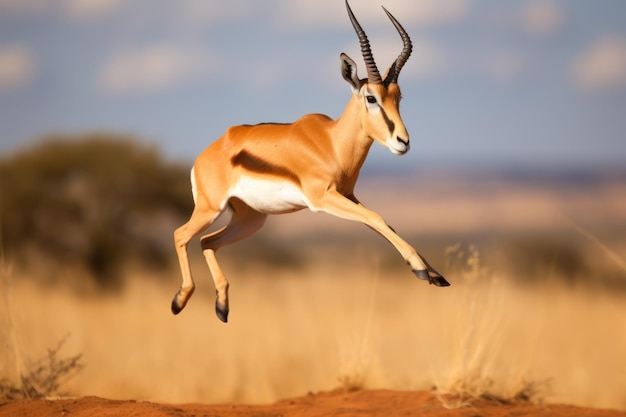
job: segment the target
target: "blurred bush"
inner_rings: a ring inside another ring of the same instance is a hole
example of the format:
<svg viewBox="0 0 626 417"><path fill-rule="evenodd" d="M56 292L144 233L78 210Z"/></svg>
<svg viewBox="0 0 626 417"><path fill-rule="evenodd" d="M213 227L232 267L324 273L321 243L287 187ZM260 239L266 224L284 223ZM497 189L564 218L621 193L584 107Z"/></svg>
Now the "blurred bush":
<svg viewBox="0 0 626 417"><path fill-rule="evenodd" d="M579 281L583 281L594 272L587 261L582 244L576 245L572 240L568 240L566 236L558 236L554 232L549 236L533 236L529 234L512 238L504 245L508 255L508 266L522 282L543 281L549 276L560 279L569 284L573 284Z"/></svg>
<svg viewBox="0 0 626 417"><path fill-rule="evenodd" d="M0 159L0 221L4 250L15 261L27 265L34 259L44 259L56 265L68 265L87 269L102 287L113 287L119 285L119 270L126 261L137 261L154 266L163 266L172 259L172 231L188 217L193 207L189 181L189 166L168 162L154 148L141 144L132 137L95 133L76 137L56 136L46 138L35 146Z"/></svg>

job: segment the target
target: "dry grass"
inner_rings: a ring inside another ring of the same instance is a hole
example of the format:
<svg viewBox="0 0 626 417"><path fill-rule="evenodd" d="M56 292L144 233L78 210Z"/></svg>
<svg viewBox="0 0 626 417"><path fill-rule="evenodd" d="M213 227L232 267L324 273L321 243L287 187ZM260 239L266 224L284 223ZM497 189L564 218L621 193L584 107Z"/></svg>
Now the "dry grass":
<svg viewBox="0 0 626 417"><path fill-rule="evenodd" d="M509 352L503 352L504 343L511 336L507 334L509 310L506 304L508 298L502 280L495 277L493 273L481 263L480 254L477 248L472 246L465 250L458 244L447 249L448 256L452 261L457 276L462 277L467 286L457 294L454 328L448 344L448 356L435 376L435 380L438 396L444 406L448 408L458 408L468 406L478 399L485 399L504 403L519 401L540 402L547 393L548 384L544 381L535 380L527 374L531 371L528 363L519 363L513 372L503 373L501 367L512 367L507 363ZM536 336L525 340L532 353L536 340Z"/></svg>
<svg viewBox="0 0 626 417"><path fill-rule="evenodd" d="M456 406L482 396L509 399L525 394L532 397L539 383L550 380L550 390L539 392L545 400L597 407L626 408L623 396L626 371L626 324L618 318L626 316L623 295L566 288L559 284L521 289L496 276L481 281L475 253L469 256L470 265L453 276L454 287L441 290L414 279L408 271L390 274L378 269L377 261L351 253L352 263L341 265L322 264L296 273L287 271L276 273L260 264L239 275L231 264L231 321L225 326L213 314L213 290L207 274L199 280L200 288L185 311L175 318L169 311L169 301L178 284L178 275L172 270L170 283L142 273L129 276L127 290L116 296L75 295L60 288L41 288L15 275L9 289L16 335L3 349L14 349L25 357L37 357L69 332L66 351L82 353L86 368L63 387L77 395L96 395L113 398L129 398L175 402L241 402L262 403L317 390L334 389L338 384L348 388L430 389L434 384L450 406ZM3 352L3 374L11 367L11 357ZM3 312L1 328L11 319ZM204 271L199 263L194 270Z"/></svg>
<svg viewBox="0 0 626 417"><path fill-rule="evenodd" d="M68 337L65 337L52 348L48 348L46 354L35 360L23 358L21 349L17 341L18 330L16 326L14 315L15 307L13 303L11 283L12 267L5 263L0 244L0 285L3 290L3 325L2 338L4 342L2 349L5 359L1 364L2 368L0 375L0 397L15 398L39 398L54 395L62 395L61 387L66 382L68 378L80 371L83 367L80 354L69 357L60 357L60 352Z"/></svg>

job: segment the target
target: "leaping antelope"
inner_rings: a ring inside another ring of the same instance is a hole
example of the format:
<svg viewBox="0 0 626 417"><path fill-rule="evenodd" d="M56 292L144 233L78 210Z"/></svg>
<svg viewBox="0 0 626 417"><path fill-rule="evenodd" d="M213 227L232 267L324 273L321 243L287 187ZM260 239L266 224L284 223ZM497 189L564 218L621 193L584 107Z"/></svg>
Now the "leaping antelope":
<svg viewBox="0 0 626 417"><path fill-rule="evenodd" d="M402 38L403 49L382 79L377 68L367 37L346 1L347 13L358 36L367 71L367 79L359 79L355 62L343 52L340 56L341 74L352 88L352 96L340 118L335 120L321 114L309 114L290 124L267 123L232 127L198 156L191 171L191 183L195 207L189 221L174 232L174 240L182 274L182 284L172 301L171 310L176 315L185 307L195 288L188 260L187 245L192 238L205 230L228 208L233 215L225 227L201 237L201 247L216 287L216 315L226 323L229 311L228 283L216 259L216 251L220 248L250 236L262 227L268 214L284 214L307 208L315 212L325 212L341 218L360 222L373 229L389 241L402 256L417 277L440 287L451 285L386 224L381 216L363 206L353 193L360 170L374 141L386 146L393 154L404 155L409 149L409 135L399 113L400 89L397 83L398 75L412 52L412 44L408 34L396 19L383 7L385 12Z"/></svg>

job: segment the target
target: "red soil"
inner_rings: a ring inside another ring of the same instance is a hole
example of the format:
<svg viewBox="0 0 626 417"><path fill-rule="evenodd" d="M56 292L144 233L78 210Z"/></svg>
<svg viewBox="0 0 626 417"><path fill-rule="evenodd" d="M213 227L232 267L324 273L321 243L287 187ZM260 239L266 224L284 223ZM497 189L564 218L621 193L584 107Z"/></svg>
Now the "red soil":
<svg viewBox="0 0 626 417"><path fill-rule="evenodd" d="M469 407L453 409L446 409L433 393L424 391L412 392L381 390L365 390L353 392L335 391L314 394L282 401L269 405L218 405L188 404L174 405L128 400L124 401L90 397L54 400L46 399L16 400L0 399L0 416L25 416L34 417L63 416L74 417L78 416L119 417L129 416L214 417L279 417L316 417L339 416L343 417L382 416L390 417L409 416L442 417L458 416L463 417L490 417L521 416L545 417L549 416L562 417L578 416L583 417L626 417L626 411L601 410L584 408L566 405L535 405L523 403L504 404L493 401L480 400L475 402Z"/></svg>

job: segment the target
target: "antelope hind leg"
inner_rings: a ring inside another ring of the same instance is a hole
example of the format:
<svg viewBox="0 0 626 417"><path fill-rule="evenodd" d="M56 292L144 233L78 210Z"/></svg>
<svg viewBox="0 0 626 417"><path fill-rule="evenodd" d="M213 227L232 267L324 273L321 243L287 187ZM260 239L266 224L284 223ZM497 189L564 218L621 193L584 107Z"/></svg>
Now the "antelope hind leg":
<svg viewBox="0 0 626 417"><path fill-rule="evenodd" d="M201 237L201 247L206 261L214 281L216 292L215 312L217 316L222 322L226 323L228 319L229 309L229 305L228 292L229 284L220 267L216 257L216 251L220 248L243 239L251 235L260 229L264 225L267 215L256 211L240 200L236 199L231 199L229 205L232 211L232 216L230 222L223 229L205 236Z"/></svg>
<svg viewBox="0 0 626 417"><path fill-rule="evenodd" d="M227 323L229 311L229 305L228 292L229 284L219 265L215 255L215 249L209 248L204 249L204 246L208 244L204 237L201 241L203 248L203 253L208 266L214 281L216 289L215 312L217 316L222 322Z"/></svg>
<svg viewBox="0 0 626 417"><path fill-rule="evenodd" d="M197 205L188 222L177 229L174 233L174 240L182 277L182 282L181 286L175 295L171 303L171 310L174 315L180 313L187 303L195 289L195 286L189 262L187 250L187 246L190 240L211 225L215 219L219 216L220 212L203 209L198 209Z"/></svg>
<svg viewBox="0 0 626 417"><path fill-rule="evenodd" d="M217 318L226 324L228 320L229 308L228 294L226 290L225 297L221 300L218 292L216 291L217 295L215 303L215 311Z"/></svg>

